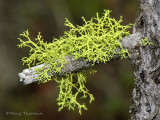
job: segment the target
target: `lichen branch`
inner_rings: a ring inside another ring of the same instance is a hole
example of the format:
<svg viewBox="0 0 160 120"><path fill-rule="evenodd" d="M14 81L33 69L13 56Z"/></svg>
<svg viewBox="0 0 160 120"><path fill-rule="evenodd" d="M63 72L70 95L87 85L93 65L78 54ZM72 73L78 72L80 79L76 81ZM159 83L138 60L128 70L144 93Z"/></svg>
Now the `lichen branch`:
<svg viewBox="0 0 160 120"><path fill-rule="evenodd" d="M126 58L126 56L129 56L129 52L127 48L120 44L125 41L121 38L124 36L128 36L129 32L126 30L131 27L131 24L127 25L121 25L122 17L118 21L110 17L110 11L105 9L103 16L99 18L98 12L96 17L93 17L90 21L86 21L84 17L82 17L83 21L84 21L84 25L80 26L75 26L66 18L65 25L71 29L69 31L65 31L63 36L58 39L54 38L52 43L48 43L44 42L40 33L39 33L35 39L36 43L33 42L30 38L28 30L19 35L27 39L27 42L19 38L20 42L21 43L17 46L21 48L26 46L30 48L29 57L22 58L23 64L25 64L30 68L25 70L21 73L19 75L22 81L27 84L32 82L38 80L39 83L44 83L50 80L54 77L54 79L59 85L60 91L59 96L57 100L60 107L59 111L65 107L74 110L74 107L77 106L81 115L81 108L87 110L85 104L80 104L77 100L79 93L83 93L82 94L81 98L85 98L89 95L91 103L94 99L93 95L89 93L88 89L85 87L84 83L86 82L86 78L82 72L71 73L79 70L83 68L83 69L96 64L97 63L105 63L111 60L116 56L118 56L121 58ZM77 78L76 84L73 83L73 77ZM58 79L59 78L53 75L64 75ZM77 93L72 93L73 89L75 89ZM34 67L29 67L32 65L39 65Z"/></svg>

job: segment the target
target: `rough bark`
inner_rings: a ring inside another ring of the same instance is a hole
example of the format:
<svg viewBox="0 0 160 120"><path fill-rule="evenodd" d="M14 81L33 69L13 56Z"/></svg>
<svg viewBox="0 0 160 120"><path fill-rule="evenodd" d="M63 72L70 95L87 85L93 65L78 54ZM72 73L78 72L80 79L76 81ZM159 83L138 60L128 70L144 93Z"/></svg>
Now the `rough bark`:
<svg viewBox="0 0 160 120"><path fill-rule="evenodd" d="M140 0L140 15L136 22L136 31L141 31L143 35L143 37L148 37L149 41L150 41L155 44L153 45L155 46L149 45L145 46L139 45L141 46L137 49L139 52L138 56L134 55L132 57L134 63L136 68L135 73L136 79L135 83L135 87L132 94L133 96L133 104L132 102L130 113L131 111L131 120L160 120L160 59L160 8L160 0Z"/></svg>
<svg viewBox="0 0 160 120"><path fill-rule="evenodd" d="M62 69L61 71L62 75L64 73L74 72L82 69L85 69L91 66L93 64L89 63L85 62L87 61L83 61L80 59L76 61L73 58L66 56L66 61L67 59L68 64L65 65L65 69ZM27 69L24 69L21 73L17 74L20 76L20 81L24 83L25 85L28 84L32 83L37 81L37 79L34 79L38 77L38 74L34 74L36 73L35 68L41 68L46 64L40 64L42 65L38 65ZM131 50L132 52L134 48L135 49L138 45L139 47L140 40L142 37L142 36L141 32L137 32L133 34L122 39L124 40L121 42L122 46L124 49L128 49L131 54ZM117 59L120 58L116 53L113 59ZM119 52L118 48L117 51L118 52ZM48 69L46 68L48 67L44 68L44 69ZM49 75L51 74L49 73L48 73Z"/></svg>

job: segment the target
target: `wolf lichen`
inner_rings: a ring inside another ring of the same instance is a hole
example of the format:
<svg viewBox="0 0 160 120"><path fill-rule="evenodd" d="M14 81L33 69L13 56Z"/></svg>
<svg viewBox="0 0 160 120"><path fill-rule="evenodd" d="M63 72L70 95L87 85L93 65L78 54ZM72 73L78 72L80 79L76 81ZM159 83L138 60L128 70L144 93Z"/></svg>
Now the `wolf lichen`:
<svg viewBox="0 0 160 120"><path fill-rule="evenodd" d="M53 78L59 85L60 92L57 101L58 101L59 111L65 107L67 107L70 111L70 109L74 110L75 107L78 107L80 115L82 108L86 110L87 109L84 103L82 104L76 99L80 98L84 98L89 97L90 99L90 103L95 100L93 96L85 86L86 78L83 72L69 73L65 73L62 77L52 76L53 73L61 74L61 68L66 69L64 67L67 63L65 56L73 57L74 60L82 59L92 63L93 66L96 63L105 63L113 58L115 54L120 54L121 58L125 58L129 54L127 48L125 51L122 47L120 42L118 42L122 40L122 37L129 35L127 29L131 27L131 24L125 26L121 25L122 17L118 21L110 17L110 10L104 10L103 16L99 17L98 13L88 22L83 16L82 18L85 23L81 26L71 24L67 18L64 25L69 27L69 31L65 31L63 36L59 38L54 38L52 43L44 42L40 32L35 39L36 42L33 42L30 38L28 30L19 35L27 39L25 40L19 39L21 43L17 46L21 48L26 46L30 48L29 57L23 57L22 60L23 64L27 64L30 69L30 65L36 65L44 63L47 65L48 69L41 68L36 70L39 75L38 80L43 83L47 82ZM118 53L116 51L117 47L119 49Z"/></svg>
<svg viewBox="0 0 160 120"><path fill-rule="evenodd" d="M153 43L148 41L148 37L145 37L145 38L141 40L142 46L151 45L155 45Z"/></svg>

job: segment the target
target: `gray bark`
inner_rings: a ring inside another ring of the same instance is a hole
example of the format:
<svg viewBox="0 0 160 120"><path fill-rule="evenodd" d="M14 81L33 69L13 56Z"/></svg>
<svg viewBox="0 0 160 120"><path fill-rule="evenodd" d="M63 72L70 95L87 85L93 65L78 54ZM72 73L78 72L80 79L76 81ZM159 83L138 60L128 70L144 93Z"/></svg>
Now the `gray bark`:
<svg viewBox="0 0 160 120"><path fill-rule="evenodd" d="M39 65L26 69L24 69L21 73L17 74L20 76L20 81L24 83L23 84L27 85L28 84L39 81L36 79L34 78L36 78L40 75L38 74L36 74L35 68L43 68L44 66L46 67L43 69L47 69L48 66L47 65L45 66L45 63L40 65ZM66 73L73 72L77 71L81 69L85 69L91 66L91 63L87 63L86 61L78 60L77 61L73 60L73 58L66 56L66 61L69 63L65 65L65 69L63 69L61 70L61 74ZM49 75L50 75L49 71L48 74ZM52 74L55 75L57 74Z"/></svg>
<svg viewBox="0 0 160 120"><path fill-rule="evenodd" d="M66 59L68 63L68 64L65 65L65 69L62 69L61 71L62 75L64 73L74 72L82 69L85 69L91 66L91 63L88 63L85 61L80 60L80 59L76 61L71 58L67 56L66 55ZM38 65L27 69L24 69L21 73L17 74L20 76L20 81L24 83L25 85L28 84L32 83L37 81L37 79L34 79L38 77L38 74L34 74L36 73L35 68L41 68L46 64L40 64L42 65ZM139 46L142 35L140 32L135 32L137 33L131 34L131 35L124 38L123 39L122 43L121 41L122 46L124 49L128 49L131 54L131 50L132 52L134 48L135 49L138 45ZM114 59L118 59L119 57L119 56L115 54ZM47 69L47 65L46 68L43 69ZM119 52L118 49L117 52ZM48 73L49 75L51 74L49 73Z"/></svg>
<svg viewBox="0 0 160 120"><path fill-rule="evenodd" d="M136 22L136 31L141 31L143 35L143 37L148 37L149 41L150 41L155 44L153 45L155 46L149 45L145 46L145 47L141 45L137 50L139 51L139 55L138 56L134 55L132 57L133 62L135 65L135 77L136 75L135 87L132 94L133 96L133 102L131 106L130 113L131 111L131 120L160 120L160 59L160 8L160 0L140 0L140 15Z"/></svg>

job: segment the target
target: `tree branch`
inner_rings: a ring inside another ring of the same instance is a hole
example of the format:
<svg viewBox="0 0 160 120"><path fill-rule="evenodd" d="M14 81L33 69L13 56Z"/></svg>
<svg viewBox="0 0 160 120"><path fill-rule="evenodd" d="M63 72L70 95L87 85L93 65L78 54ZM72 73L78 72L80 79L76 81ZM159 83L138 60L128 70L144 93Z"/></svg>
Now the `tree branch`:
<svg viewBox="0 0 160 120"><path fill-rule="evenodd" d="M62 74L65 73L73 72L78 71L82 69L85 69L91 66L92 64L93 63L89 63L80 59L75 61L74 59L68 56L66 56L66 61L69 62L65 65L65 69L62 69L61 72ZM36 78L40 75L36 74L34 73L36 73L35 68L42 68L45 64L46 63L39 65L26 69L24 69L21 73L17 74L20 76L20 81L24 83L25 85L38 81L38 80L34 78ZM130 53L136 46L138 46L139 43L140 45L140 41L142 38L142 34L140 32L136 32L138 33L135 33L123 38L123 41L121 41L121 44L124 49L128 49ZM115 55L115 59L119 58L117 56L117 55ZM47 65L46 68L43 69L47 69ZM50 75L50 73L47 74ZM54 75L56 75L55 73Z"/></svg>

